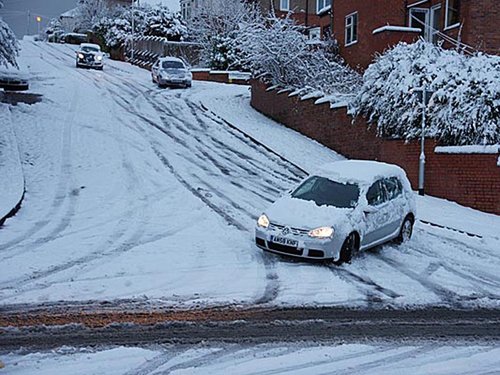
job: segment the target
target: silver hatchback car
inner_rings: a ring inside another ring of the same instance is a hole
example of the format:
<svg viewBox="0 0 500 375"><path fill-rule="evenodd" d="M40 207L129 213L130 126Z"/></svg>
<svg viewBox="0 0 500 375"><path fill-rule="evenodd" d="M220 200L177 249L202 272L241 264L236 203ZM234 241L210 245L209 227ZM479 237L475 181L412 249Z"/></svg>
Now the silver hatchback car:
<svg viewBox="0 0 500 375"><path fill-rule="evenodd" d="M151 69L152 82L157 83L159 87L174 86L182 86L186 88L192 86L192 74L188 67L181 59L174 57L163 57L158 59Z"/></svg>
<svg viewBox="0 0 500 375"><path fill-rule="evenodd" d="M416 208L414 194L405 173L400 167L380 162L351 160L331 163L304 181L295 189L275 202L258 219L256 229L256 245L263 250L296 257L315 259L331 259L338 264L349 261L357 251L367 249L392 240L403 242L410 239L416 216Z"/></svg>

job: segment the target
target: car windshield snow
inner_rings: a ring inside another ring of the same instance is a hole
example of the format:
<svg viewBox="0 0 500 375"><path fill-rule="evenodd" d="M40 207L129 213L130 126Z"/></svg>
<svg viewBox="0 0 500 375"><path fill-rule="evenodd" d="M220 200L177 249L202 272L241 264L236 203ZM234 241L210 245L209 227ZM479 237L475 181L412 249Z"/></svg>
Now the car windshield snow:
<svg viewBox="0 0 500 375"><path fill-rule="evenodd" d="M162 68L165 69L184 69L184 66L182 62L176 61L164 61L162 64Z"/></svg>
<svg viewBox="0 0 500 375"><path fill-rule="evenodd" d="M358 201L360 193L359 186L355 184L335 182L323 177L317 176L312 176L304 182L292 193L292 197L294 198L316 202L315 203L320 206L325 205L341 208L354 208Z"/></svg>
<svg viewBox="0 0 500 375"><path fill-rule="evenodd" d="M95 47L88 46L84 46L83 48L82 46L82 51L87 52L98 52L100 51L99 48Z"/></svg>

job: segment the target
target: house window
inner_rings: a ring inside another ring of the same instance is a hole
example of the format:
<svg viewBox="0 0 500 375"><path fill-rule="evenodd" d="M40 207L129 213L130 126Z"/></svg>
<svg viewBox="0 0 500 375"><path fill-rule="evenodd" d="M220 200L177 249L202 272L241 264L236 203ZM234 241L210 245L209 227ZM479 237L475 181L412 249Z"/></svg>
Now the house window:
<svg viewBox="0 0 500 375"><path fill-rule="evenodd" d="M280 10L285 11L289 11L290 9L290 0L280 0Z"/></svg>
<svg viewBox="0 0 500 375"><path fill-rule="evenodd" d="M417 28L421 29L421 37L428 42L437 43L439 34L441 14L441 5L437 5L430 8L414 8L410 9L409 26L413 28Z"/></svg>
<svg viewBox="0 0 500 375"><path fill-rule="evenodd" d="M317 10L316 8L317 13L318 13L327 6L330 5L329 2L331 0L317 0Z"/></svg>
<svg viewBox="0 0 500 375"><path fill-rule="evenodd" d="M445 27L448 28L454 27L460 24L460 17L459 13L460 7L460 1L458 0L446 0L446 6Z"/></svg>
<svg viewBox="0 0 500 375"><path fill-rule="evenodd" d="M350 14L345 17L345 45L347 46L356 43L358 39L357 37L358 17L358 13L356 12L351 14Z"/></svg>

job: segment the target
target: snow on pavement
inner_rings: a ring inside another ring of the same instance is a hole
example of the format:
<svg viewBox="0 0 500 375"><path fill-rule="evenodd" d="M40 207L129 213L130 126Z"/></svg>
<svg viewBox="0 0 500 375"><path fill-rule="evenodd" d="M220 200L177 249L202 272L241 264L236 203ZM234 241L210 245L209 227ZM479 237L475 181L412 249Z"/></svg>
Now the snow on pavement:
<svg viewBox="0 0 500 375"><path fill-rule="evenodd" d="M11 118L10 110L8 106L0 103L0 220L7 216L20 202L22 198L24 190L24 179L17 141Z"/></svg>
<svg viewBox="0 0 500 375"><path fill-rule="evenodd" d="M421 201L424 215L439 216L439 207L453 213L453 227L474 221L474 230L489 235L480 239L418 223L413 241L402 246L388 245L360 255L351 264L340 267L299 262L263 253L253 245L254 220L270 203L306 176L296 165L311 172L317 164L340 159L339 155L297 133L278 125L250 108L247 87L194 82L192 90L160 90L151 83L149 72L120 62L108 61L103 72L74 69L73 47L24 41L20 63L31 76L33 90L44 94L43 102L33 106L20 105L12 110L25 166L27 189L25 205L3 228L0 255L3 271L0 275L0 304L147 298L163 303L189 306L225 304L332 305L367 307L441 305L456 307L498 307L500 299L499 256L500 242L490 227L500 223L498 216L482 214L441 200ZM286 160L250 140L243 133L229 127L214 114L225 118L274 150Z"/></svg>
<svg viewBox="0 0 500 375"><path fill-rule="evenodd" d="M445 345L431 342L396 344L383 342L360 344L290 343L282 344L245 346L232 344L188 347L164 347L142 348L121 347L106 349L83 348L79 349L64 347L51 352L31 353L10 353L3 357L8 373L12 375L37 374L48 374L53 375L74 373L90 375L95 374L186 374L222 374L227 373L243 375L264 374L382 374L386 375L407 373L416 375L437 374L443 375L468 374L496 374L500 365L500 348L492 344L470 343L453 343Z"/></svg>

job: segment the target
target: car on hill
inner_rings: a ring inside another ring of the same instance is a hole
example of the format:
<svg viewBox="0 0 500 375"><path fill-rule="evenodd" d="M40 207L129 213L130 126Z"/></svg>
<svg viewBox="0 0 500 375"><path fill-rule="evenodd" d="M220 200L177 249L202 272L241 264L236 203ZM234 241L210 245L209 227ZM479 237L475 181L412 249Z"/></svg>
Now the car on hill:
<svg viewBox="0 0 500 375"><path fill-rule="evenodd" d="M279 199L266 210L258 219L255 232L256 245L263 250L279 254L311 259L331 259L337 264L349 262L355 253L390 241L407 242L411 237L416 216L416 208L414 194L404 170L395 165L371 161L348 160L335 162L325 166L306 179L296 188Z"/></svg>
<svg viewBox="0 0 500 375"><path fill-rule="evenodd" d="M92 68L100 70L103 70L104 62L104 55L101 50L99 45L95 44L87 43L81 43L76 53L76 68Z"/></svg>
<svg viewBox="0 0 500 375"><path fill-rule="evenodd" d="M181 59L174 57L162 57L155 62L151 69L152 82L157 84L159 87L176 86L181 86L186 88L192 86L192 74L189 68Z"/></svg>

